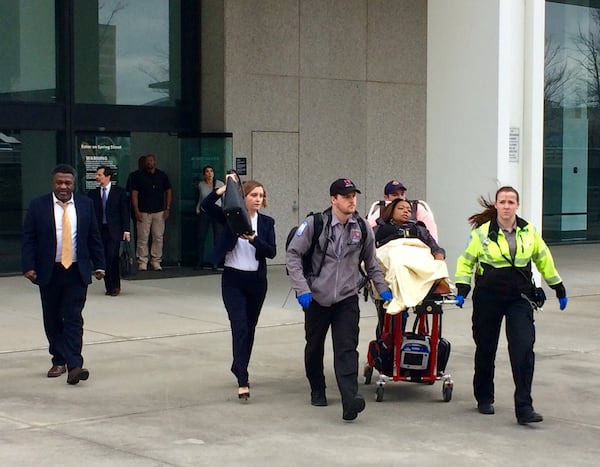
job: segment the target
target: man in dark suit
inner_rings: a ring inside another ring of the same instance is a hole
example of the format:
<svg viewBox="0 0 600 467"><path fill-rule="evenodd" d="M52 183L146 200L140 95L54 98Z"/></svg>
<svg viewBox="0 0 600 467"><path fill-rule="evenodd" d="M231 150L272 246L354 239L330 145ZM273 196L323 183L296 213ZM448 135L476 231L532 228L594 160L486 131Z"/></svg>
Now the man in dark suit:
<svg viewBox="0 0 600 467"><path fill-rule="evenodd" d="M91 282L92 262L95 268L94 274L97 279L103 279L105 266L103 247L91 200L86 196L72 193L75 187L75 170L71 165L59 164L52 172L52 192L35 199L31 202L24 221L22 237L22 268L24 277L39 286L45 331L49 344L49 351L52 356L52 366L47 373L47 377L58 377L68 370L67 383L74 385L89 378L89 371L83 367L82 347L83 341L83 322L82 311L86 300L87 288Z"/></svg>
<svg viewBox="0 0 600 467"><path fill-rule="evenodd" d="M106 291L106 295L113 296L118 296L121 291L119 264L119 249L121 240L130 241L130 233L129 228L130 222L127 193L124 189L111 183L113 168L106 166L98 166L96 173L96 177L99 187L89 193L89 195L93 201L97 220L100 230L105 254L106 274L104 278Z"/></svg>

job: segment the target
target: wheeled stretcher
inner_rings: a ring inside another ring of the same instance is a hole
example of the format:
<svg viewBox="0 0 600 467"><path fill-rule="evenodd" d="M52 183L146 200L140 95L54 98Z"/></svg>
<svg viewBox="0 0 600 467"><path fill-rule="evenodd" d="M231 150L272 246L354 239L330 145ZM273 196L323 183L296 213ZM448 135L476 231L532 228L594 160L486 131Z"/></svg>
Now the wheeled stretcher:
<svg viewBox="0 0 600 467"><path fill-rule="evenodd" d="M401 295L403 290L409 290L404 296L395 296L396 306L392 307L371 290L378 314L378 324L376 332L376 339L370 342L368 352L368 360L364 368L364 382L369 385L372 381L373 369L378 370L379 376L374 398L380 403L383 399L385 383L389 381L403 381L427 384L434 384L437 380L442 380L442 397L446 402L451 400L454 383L450 374L446 374L446 367L450 354L450 343L442 335L442 324L443 306L456 303L451 284L447 278L447 270L444 262L434 260L433 271L423 273L425 255L418 262L419 272L403 270L410 267L411 260L407 260L405 250L397 257L396 253L382 255L378 248L378 257L386 273L386 279L395 293ZM410 281L416 284L395 284L394 281ZM410 327L409 318L411 312L414 318ZM420 294L414 295L415 288L421 290ZM395 252L404 249L392 247ZM407 244L414 248L417 244Z"/></svg>

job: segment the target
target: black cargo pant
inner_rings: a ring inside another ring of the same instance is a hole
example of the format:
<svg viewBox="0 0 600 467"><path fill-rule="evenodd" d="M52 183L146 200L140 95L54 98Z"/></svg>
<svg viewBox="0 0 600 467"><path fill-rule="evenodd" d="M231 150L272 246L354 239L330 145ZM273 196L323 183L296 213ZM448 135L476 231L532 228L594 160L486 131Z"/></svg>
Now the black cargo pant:
<svg viewBox="0 0 600 467"><path fill-rule="evenodd" d="M358 302L358 296L354 295L328 307L323 306L313 300L310 305L305 311L305 364L306 374L312 390L324 390L326 386L325 382L323 361L325 340L329 327L331 327L334 357L334 367L337 382L343 402L351 401L358 392L358 354L359 320L360 312Z"/></svg>
<svg viewBox="0 0 600 467"><path fill-rule="evenodd" d="M495 360L502 320L506 316L505 326L509 354L515 388L514 396L515 412L517 417L533 410L531 394L535 358L533 349L535 341L535 330L533 312L530 304L524 298L512 299L505 299L476 288L473 295L472 333L476 346L474 366L475 367L473 383L474 395L479 404L494 403L494 380Z"/></svg>

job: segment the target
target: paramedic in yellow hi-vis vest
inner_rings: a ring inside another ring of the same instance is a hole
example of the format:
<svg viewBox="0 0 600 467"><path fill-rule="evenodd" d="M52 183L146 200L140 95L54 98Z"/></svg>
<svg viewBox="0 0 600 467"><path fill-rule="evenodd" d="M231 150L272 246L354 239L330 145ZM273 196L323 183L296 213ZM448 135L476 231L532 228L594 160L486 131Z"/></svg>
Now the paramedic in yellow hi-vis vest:
<svg viewBox="0 0 600 467"><path fill-rule="evenodd" d="M475 285L473 296L472 331L476 349L475 353L473 387L480 414L494 414L494 377L495 359L502 320L506 316L506 333L515 389L514 398L516 419L520 425L543 421L543 416L535 411L532 404L531 391L534 369L534 345L535 339L534 312L537 292L532 280L531 262L533 261L546 282L556 293L561 311L566 308L568 300L565 288L556 268L550 251L536 228L516 215L519 204L519 194L513 187L503 186L496 193L494 203L481 198L479 203L486 209L468 219L473 228L467 248L458 259L455 280L458 291L457 302L461 307L471 288L471 276L475 268Z"/></svg>

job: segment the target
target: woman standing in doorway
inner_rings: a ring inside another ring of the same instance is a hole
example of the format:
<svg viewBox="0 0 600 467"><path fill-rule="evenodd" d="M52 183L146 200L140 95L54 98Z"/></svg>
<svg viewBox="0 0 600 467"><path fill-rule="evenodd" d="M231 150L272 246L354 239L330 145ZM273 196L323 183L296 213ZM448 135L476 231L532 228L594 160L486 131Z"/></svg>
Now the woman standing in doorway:
<svg viewBox="0 0 600 467"><path fill-rule="evenodd" d="M201 204L202 209L225 227L215 246L213 257L213 264L225 264L221 282L223 300L231 325L233 354L232 373L236 376L238 384L238 398L244 402L250 398L248 367L253 346L255 331L267 290L267 277L266 258L275 258L276 250L274 219L259 212L260 208L267 206L267 197L264 185L254 180L243 182L244 201L251 221L253 234L237 237L226 225L225 215L217 203L226 190L226 186L219 187L208 195ZM226 177L237 177L233 173Z"/></svg>
<svg viewBox="0 0 600 467"><path fill-rule="evenodd" d="M203 178L198 184L198 200L196 204L195 212L198 219L197 254L197 258L196 269L200 270L205 267L210 267L214 272L219 264L211 264L206 261L205 254L206 242L209 230L212 230L212 245L209 255L212 255L212 250L221 231L221 225L212 217L202 211L201 206L202 201L215 189L225 185L222 181L215 178L213 166L207 165L202 168ZM220 207L220 199L216 202Z"/></svg>

